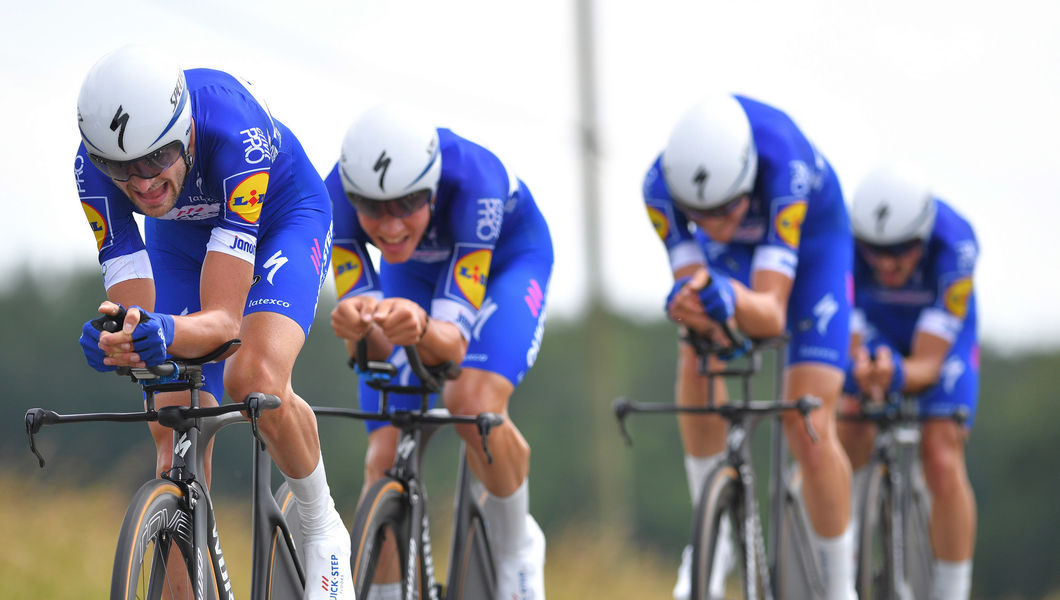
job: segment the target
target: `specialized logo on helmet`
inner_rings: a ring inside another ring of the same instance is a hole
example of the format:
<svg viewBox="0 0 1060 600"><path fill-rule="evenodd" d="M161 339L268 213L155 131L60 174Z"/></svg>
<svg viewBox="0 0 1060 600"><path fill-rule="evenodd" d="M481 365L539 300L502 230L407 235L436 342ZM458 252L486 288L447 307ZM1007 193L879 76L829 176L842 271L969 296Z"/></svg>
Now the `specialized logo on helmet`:
<svg viewBox="0 0 1060 600"><path fill-rule="evenodd" d="M358 254L335 244L332 251L332 268L336 285L337 295L341 298L357 287L363 276L364 270L363 264Z"/></svg>
<svg viewBox="0 0 1060 600"><path fill-rule="evenodd" d="M944 304L947 311L956 316L963 319L966 316L973 287L973 283L971 277L963 277L955 281L949 285L944 293Z"/></svg>
<svg viewBox="0 0 1060 600"><path fill-rule="evenodd" d="M125 153L124 142L124 135L130 117L129 113L123 112L123 106L120 104L110 124L110 131L118 131L118 147Z"/></svg>
<svg viewBox="0 0 1060 600"><path fill-rule="evenodd" d="M268 171L262 171L251 174L240 182L229 195L227 203L228 209L236 214L248 223L255 223L259 220L265 195L268 187L269 175Z"/></svg>
<svg viewBox="0 0 1060 600"><path fill-rule="evenodd" d="M801 200L792 203L779 210L775 219L774 226L777 236L786 244L792 248L798 248L801 236L801 228L804 221L807 210L807 203Z"/></svg>
<svg viewBox="0 0 1060 600"><path fill-rule="evenodd" d="M470 252L457 260L453 272L453 278L458 288L466 300L477 310L482 304L485 295L489 269L493 252L489 249L477 249Z"/></svg>
<svg viewBox="0 0 1060 600"><path fill-rule="evenodd" d="M670 223L668 219L664 213L656 207L648 206L647 210L650 221L656 233L661 240L665 241L669 234Z"/></svg>
<svg viewBox="0 0 1060 600"><path fill-rule="evenodd" d="M709 179L709 174L704 165L700 165L695 172L692 180L697 189L697 196L700 201L704 201L705 190L707 182Z"/></svg>
<svg viewBox="0 0 1060 600"><path fill-rule="evenodd" d="M101 250L108 236L108 230L107 223L100 212L95 208L86 202L82 202L82 207L85 213L96 240L97 246L97 251Z"/></svg>
<svg viewBox="0 0 1060 600"><path fill-rule="evenodd" d="M384 185L384 178L391 161L390 157L386 156L386 151L383 149L373 168L373 172L380 172L379 185L380 190L385 192Z"/></svg>
<svg viewBox="0 0 1060 600"><path fill-rule="evenodd" d="M885 228L887 219L889 216L889 205L886 203L882 203L874 212L876 220L876 229L877 235L882 235Z"/></svg>

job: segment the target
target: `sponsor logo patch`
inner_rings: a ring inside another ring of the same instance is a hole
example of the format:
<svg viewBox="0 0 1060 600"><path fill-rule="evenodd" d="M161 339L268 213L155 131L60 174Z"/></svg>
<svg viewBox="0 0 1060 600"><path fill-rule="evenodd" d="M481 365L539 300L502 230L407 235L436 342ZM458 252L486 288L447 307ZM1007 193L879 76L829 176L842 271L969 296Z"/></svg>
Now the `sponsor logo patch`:
<svg viewBox="0 0 1060 600"><path fill-rule="evenodd" d="M96 241L97 247L97 251L101 250L106 240L108 233L108 229L107 224L101 213L95 208L88 203L82 202L82 207L88 220Z"/></svg>
<svg viewBox="0 0 1060 600"><path fill-rule="evenodd" d="M255 223L259 220L264 199L268 186L269 174L266 170L251 174L240 182L229 195L227 202L228 210L240 216L246 223Z"/></svg>
<svg viewBox="0 0 1060 600"><path fill-rule="evenodd" d="M361 259L357 254L335 244L332 250L332 265L338 297L342 297L349 292L356 288L362 277L364 268Z"/></svg>
<svg viewBox="0 0 1060 600"><path fill-rule="evenodd" d="M962 319L966 316L973 285L971 278L965 277L957 280L950 284L944 293L944 304L947 311Z"/></svg>
<svg viewBox="0 0 1060 600"><path fill-rule="evenodd" d="M453 272L453 277L458 288L470 304L477 310L482 304L485 295L489 269L492 256L492 251L488 249L478 249L470 252L462 257L456 262Z"/></svg>
<svg viewBox="0 0 1060 600"><path fill-rule="evenodd" d="M656 233L661 240L665 241L668 237L670 228L669 221L663 212L656 208L648 205L647 210L650 221Z"/></svg>
<svg viewBox="0 0 1060 600"><path fill-rule="evenodd" d="M777 214L774 225L777 236L786 244L792 248L798 248L801 235L801 228L807 212L807 202L799 200L781 209Z"/></svg>

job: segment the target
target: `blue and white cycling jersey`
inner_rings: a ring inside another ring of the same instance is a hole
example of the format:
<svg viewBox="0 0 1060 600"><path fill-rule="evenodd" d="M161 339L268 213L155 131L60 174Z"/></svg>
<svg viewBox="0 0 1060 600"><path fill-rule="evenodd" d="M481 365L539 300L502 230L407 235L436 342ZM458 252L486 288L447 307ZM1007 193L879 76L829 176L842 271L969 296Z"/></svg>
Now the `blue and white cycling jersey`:
<svg viewBox="0 0 1060 600"><path fill-rule="evenodd" d="M916 333L925 332L952 343L941 370L938 384L922 393L920 401L922 414L949 416L956 406L967 406L970 425L977 405L979 361L977 335L977 311L973 283L973 275L979 249L972 226L946 202L936 198L937 212L934 227L921 259L905 285L899 288L889 288L878 284L869 265L859 253L854 267L855 301L852 328L870 348L884 342L903 356L909 356Z"/></svg>
<svg viewBox="0 0 1060 600"><path fill-rule="evenodd" d="M852 242L849 220L837 177L825 157L819 153L788 115L773 107L742 96L735 96L747 114L758 155L757 171L748 211L729 244L714 242L677 208L664 180L660 155L648 171L642 189L650 220L667 249L672 270L689 265L704 264L749 286L753 273L763 269L778 272L794 280L787 308L787 328L792 337L788 350L788 363L819 362L844 368L848 353L851 286Z"/></svg>
<svg viewBox="0 0 1060 600"><path fill-rule="evenodd" d="M397 264L383 263L378 271L366 251L371 241L358 222L356 211L347 198L336 165L325 180L333 204L335 223L333 270L339 298L370 294L379 297L403 297L419 303L433 318L455 323L469 344L463 366L499 373L517 386L536 359L543 333L547 290L554 259L548 227L527 187L492 152L441 127L438 131L442 162L437 195L427 230L408 262ZM361 406L372 411L377 404L377 392L361 385ZM419 398L391 396L392 406L418 407ZM400 347L390 359L400 365L404 359ZM402 369L402 378L410 377L409 369Z"/></svg>
<svg viewBox="0 0 1060 600"><path fill-rule="evenodd" d="M292 132L272 116L247 83L219 70L191 69L185 72L192 110L194 161L173 209L159 218L144 217L144 239L132 215L141 212L116 185L90 162L82 142L73 165L80 201L94 234L106 289L127 279L148 278L156 280L156 311L174 315L200 311L199 280L201 266L208 251L222 252L254 264L255 270L245 312L270 311L290 316L308 333L330 256L331 208L322 180ZM211 365L207 372L208 390L216 395L221 381L219 365Z"/></svg>

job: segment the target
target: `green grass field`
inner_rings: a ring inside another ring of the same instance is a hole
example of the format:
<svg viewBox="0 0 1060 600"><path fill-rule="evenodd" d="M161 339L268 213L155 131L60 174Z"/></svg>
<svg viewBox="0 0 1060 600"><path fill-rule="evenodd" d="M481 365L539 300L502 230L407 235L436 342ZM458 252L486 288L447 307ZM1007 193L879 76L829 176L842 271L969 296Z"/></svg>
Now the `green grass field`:
<svg viewBox="0 0 1060 600"><path fill-rule="evenodd" d="M117 533L131 492L126 495L99 489L58 489L0 474L0 575L0 597L24 599L97 599L107 597ZM553 600L597 598L669 598L677 557L672 565L653 555L639 553L636 548L611 534L589 536L572 531L549 532L546 568L547 596ZM250 518L247 512L230 501L218 505L218 527L237 598L249 598ZM445 573L445 557L438 557L438 573ZM435 549L448 549L447 540L437 539ZM444 521L439 521L434 529L441 538Z"/></svg>

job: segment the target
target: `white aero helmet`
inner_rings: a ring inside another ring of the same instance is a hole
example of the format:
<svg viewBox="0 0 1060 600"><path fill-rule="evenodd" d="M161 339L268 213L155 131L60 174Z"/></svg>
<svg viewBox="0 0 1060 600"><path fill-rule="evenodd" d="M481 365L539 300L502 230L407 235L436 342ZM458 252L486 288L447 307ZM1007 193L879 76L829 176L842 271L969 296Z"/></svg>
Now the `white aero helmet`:
<svg viewBox="0 0 1060 600"><path fill-rule="evenodd" d="M757 167L757 155L748 118L740 103L731 95L715 95L702 100L685 112L673 129L662 155L662 167L665 180L671 195L678 204L694 209L709 209L717 207L752 190Z"/></svg>
<svg viewBox="0 0 1060 600"><path fill-rule="evenodd" d="M435 126L393 106L384 104L375 107L362 114L349 128L343 141L339 169L342 183L348 197L357 205L354 197L370 201L381 202L398 199L417 192L429 191L428 200L434 198L441 172L441 155L437 130Z"/></svg>
<svg viewBox="0 0 1060 600"><path fill-rule="evenodd" d="M917 180L898 173L889 167L881 167L872 171L862 180L853 197L851 216L855 237L859 240L873 245L884 246L899 244L916 240L925 240L929 238L933 229L937 208L937 204L929 188Z"/></svg>
<svg viewBox="0 0 1060 600"><path fill-rule="evenodd" d="M177 154L172 153L178 146L190 166L189 146L191 131L191 106L184 73L178 62L150 48L139 46L127 46L105 55L89 71L82 84L77 103L79 127L86 149L94 163L107 175L129 175L129 162L153 155L157 162L159 151L165 149L171 165ZM132 174L141 175L144 165L133 169Z"/></svg>

